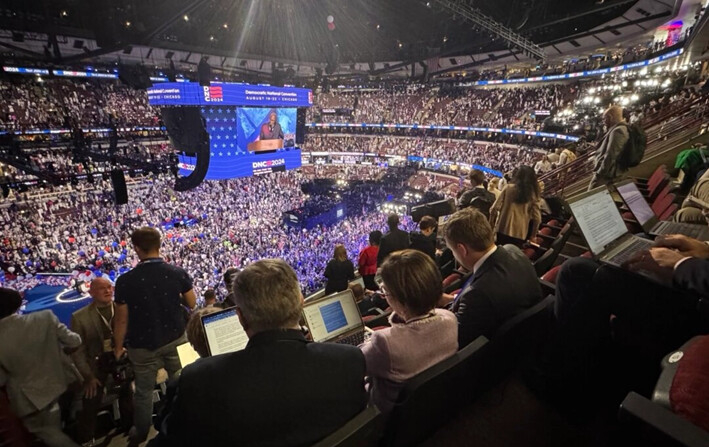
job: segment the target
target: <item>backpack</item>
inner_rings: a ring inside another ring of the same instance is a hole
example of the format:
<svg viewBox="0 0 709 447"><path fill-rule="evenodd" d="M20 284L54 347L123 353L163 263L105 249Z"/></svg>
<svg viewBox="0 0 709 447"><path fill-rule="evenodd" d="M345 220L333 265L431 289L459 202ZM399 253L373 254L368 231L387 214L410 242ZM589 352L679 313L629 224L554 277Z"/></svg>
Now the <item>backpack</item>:
<svg viewBox="0 0 709 447"><path fill-rule="evenodd" d="M628 131L629 137L620 154L617 161L618 167L622 170L627 170L640 164L644 156L647 143L647 137L644 130L636 124L629 125L624 123Z"/></svg>

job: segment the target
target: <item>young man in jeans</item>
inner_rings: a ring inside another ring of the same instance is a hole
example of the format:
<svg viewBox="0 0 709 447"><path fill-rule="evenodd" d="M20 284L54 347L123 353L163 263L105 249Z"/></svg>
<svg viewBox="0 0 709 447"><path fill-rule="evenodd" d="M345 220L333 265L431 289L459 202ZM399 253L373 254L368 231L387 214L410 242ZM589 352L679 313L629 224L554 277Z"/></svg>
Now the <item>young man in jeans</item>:
<svg viewBox="0 0 709 447"><path fill-rule="evenodd" d="M183 303L191 309L195 307L196 297L190 276L183 269L166 263L160 256L160 233L154 228L144 227L132 232L131 241L140 261L131 271L118 278L115 290L116 303L114 337L115 342L114 351L116 358L123 356L126 349L135 372L134 425L130 432L130 445L137 445L147 438L152 419L153 404L152 397L158 369L164 367L171 379L181 368L176 347L186 342Z"/></svg>

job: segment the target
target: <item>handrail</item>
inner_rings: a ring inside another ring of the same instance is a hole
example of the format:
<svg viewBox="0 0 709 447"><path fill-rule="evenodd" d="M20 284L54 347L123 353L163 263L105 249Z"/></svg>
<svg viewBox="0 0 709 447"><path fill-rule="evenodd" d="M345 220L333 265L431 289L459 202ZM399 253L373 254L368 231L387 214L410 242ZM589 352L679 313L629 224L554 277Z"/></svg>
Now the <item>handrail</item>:
<svg viewBox="0 0 709 447"><path fill-rule="evenodd" d="M678 104L668 110L663 110L643 121L643 126L647 132L648 141L644 160L648 159L665 150L669 146L677 144L688 135L694 132L697 125L701 125L702 117L706 111L704 104L708 97L704 96L687 103ZM589 162L595 155L595 148L580 156L572 162L557 168L543 175L539 179L544 183L545 193L563 195L566 189L580 181L591 173L592 167ZM696 108L698 104L702 104L702 108ZM657 127L662 122L664 126Z"/></svg>

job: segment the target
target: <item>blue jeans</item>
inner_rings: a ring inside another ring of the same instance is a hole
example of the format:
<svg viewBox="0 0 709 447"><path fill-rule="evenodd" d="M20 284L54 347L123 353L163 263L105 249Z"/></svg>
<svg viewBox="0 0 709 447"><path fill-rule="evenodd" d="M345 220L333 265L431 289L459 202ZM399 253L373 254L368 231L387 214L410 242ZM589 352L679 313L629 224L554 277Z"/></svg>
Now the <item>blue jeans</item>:
<svg viewBox="0 0 709 447"><path fill-rule="evenodd" d="M160 368L165 368L168 374L169 379L173 379L180 370L181 365L176 347L187 342L184 334L177 339L153 351L136 348L127 348L129 358L133 366L135 375L134 416L134 429L131 435L132 440L142 442L147 438L152 421L153 407L153 393L156 383L157 373Z"/></svg>

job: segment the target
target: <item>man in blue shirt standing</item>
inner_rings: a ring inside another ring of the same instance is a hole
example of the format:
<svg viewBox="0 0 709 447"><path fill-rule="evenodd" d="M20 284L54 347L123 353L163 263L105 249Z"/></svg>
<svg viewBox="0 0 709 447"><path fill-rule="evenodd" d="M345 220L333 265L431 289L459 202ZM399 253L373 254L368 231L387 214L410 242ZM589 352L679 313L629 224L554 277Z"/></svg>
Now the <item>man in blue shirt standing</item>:
<svg viewBox="0 0 709 447"><path fill-rule="evenodd" d="M171 379L181 368L176 346L186 342L183 304L192 309L196 304L196 298L191 279L184 269L166 263L160 256L160 233L154 228L144 227L132 232L131 241L141 263L117 279L115 291L116 303L114 337L115 341L114 352L116 358L122 357L126 350L133 365L135 374L134 425L130 432L130 445L137 445L146 439L151 425L153 408L152 396L158 369L164 367Z"/></svg>

